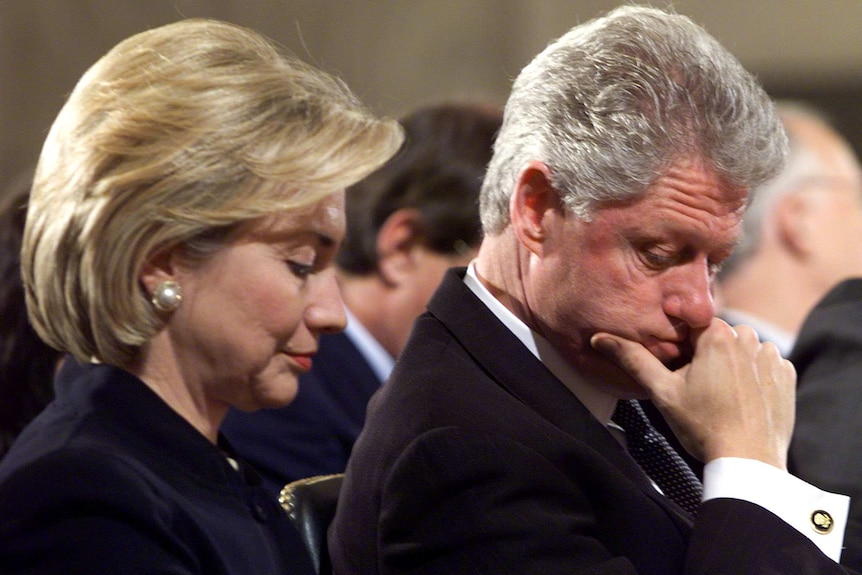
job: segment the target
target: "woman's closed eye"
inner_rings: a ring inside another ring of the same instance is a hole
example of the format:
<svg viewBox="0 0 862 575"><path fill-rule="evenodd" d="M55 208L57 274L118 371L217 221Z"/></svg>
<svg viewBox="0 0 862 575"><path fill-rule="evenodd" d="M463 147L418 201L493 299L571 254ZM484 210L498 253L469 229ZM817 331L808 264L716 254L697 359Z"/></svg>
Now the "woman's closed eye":
<svg viewBox="0 0 862 575"><path fill-rule="evenodd" d="M312 274L315 268L314 264L308 264L300 262L293 260L288 260L286 263L291 272L298 278L305 278Z"/></svg>

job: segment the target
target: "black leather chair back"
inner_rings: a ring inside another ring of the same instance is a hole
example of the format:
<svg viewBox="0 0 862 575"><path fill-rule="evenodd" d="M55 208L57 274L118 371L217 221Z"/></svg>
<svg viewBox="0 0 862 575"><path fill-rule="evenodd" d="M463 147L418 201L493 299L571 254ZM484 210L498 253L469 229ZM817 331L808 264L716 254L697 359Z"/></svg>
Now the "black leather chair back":
<svg viewBox="0 0 862 575"><path fill-rule="evenodd" d="M301 479L287 484L280 493L279 501L298 531L311 556L312 561L318 575L332 575L332 568L327 547L327 530L335 514L338 497L344 474L334 474Z"/></svg>

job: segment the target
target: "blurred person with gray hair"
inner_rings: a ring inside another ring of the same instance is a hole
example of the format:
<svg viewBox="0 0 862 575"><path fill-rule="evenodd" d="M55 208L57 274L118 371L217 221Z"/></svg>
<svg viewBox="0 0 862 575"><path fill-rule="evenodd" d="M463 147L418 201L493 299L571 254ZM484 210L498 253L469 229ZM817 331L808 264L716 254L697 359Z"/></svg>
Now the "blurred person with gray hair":
<svg viewBox="0 0 862 575"><path fill-rule="evenodd" d="M743 323L754 327L761 339L776 344L784 357L789 357L798 332L805 318L817 302L833 287L844 279L862 275L862 167L852 146L830 123L824 113L808 104L790 101L777 102L777 110L788 135L790 148L787 164L778 176L758 188L743 218L743 229L739 244L720 272L717 291L721 304L719 316L733 325Z"/></svg>

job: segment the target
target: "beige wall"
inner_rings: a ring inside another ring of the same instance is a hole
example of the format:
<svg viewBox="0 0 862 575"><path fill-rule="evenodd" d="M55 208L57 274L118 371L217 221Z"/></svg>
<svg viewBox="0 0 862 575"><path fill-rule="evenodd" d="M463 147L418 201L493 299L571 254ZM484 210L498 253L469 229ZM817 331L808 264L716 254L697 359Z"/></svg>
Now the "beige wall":
<svg viewBox="0 0 862 575"><path fill-rule="evenodd" d="M570 27L619 3L599 0L0 0L0 188L36 160L43 137L68 92L85 69L116 42L135 32L184 17L209 16L251 26L277 40L303 58L342 76L367 103L382 114L397 115L421 103L449 98L478 98L503 102L512 76L547 43ZM862 121L854 103L862 87L862 0L677 0L674 7L707 27L776 93L838 94L848 129L862 133Z"/></svg>

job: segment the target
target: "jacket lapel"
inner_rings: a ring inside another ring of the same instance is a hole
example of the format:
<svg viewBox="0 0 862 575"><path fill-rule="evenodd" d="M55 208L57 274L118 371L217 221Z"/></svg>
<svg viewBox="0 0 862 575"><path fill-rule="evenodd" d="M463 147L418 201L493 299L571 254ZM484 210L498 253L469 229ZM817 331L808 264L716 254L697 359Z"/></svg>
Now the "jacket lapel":
<svg viewBox="0 0 862 575"><path fill-rule="evenodd" d="M440 321L487 372L492 379L514 397L564 432L593 449L598 457L603 457L633 481L652 499L662 506L684 530L690 529L691 519L688 513L657 492L646 475L604 425L596 419L562 382L557 379L508 329L463 282L465 268L449 270L428 306L428 311Z"/></svg>

